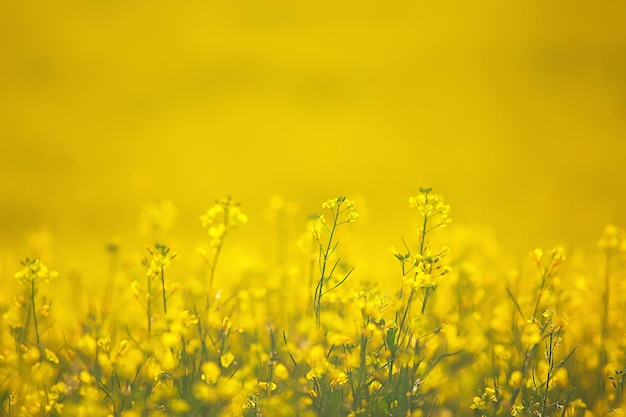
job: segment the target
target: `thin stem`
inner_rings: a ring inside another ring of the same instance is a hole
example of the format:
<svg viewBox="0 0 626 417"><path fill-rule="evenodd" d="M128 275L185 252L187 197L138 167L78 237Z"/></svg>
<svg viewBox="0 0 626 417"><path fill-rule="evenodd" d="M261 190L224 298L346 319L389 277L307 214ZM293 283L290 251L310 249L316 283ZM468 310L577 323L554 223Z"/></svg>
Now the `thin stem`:
<svg viewBox="0 0 626 417"><path fill-rule="evenodd" d="M535 317L539 308L540 304L545 288L546 283L548 276L548 270L546 266L543 271L542 275L542 279L539 293L537 297L536 301L532 315L532 317Z"/></svg>
<svg viewBox="0 0 626 417"><path fill-rule="evenodd" d="M408 315L413 299L415 293L415 289L411 288L411 289L404 312L403 313L399 326L398 339L398 345L402 344L407 333L408 329L404 330L404 325ZM421 235L420 238L420 248L419 253L420 259L424 253L426 230L428 222L428 216L426 213L424 216ZM427 299L428 295L429 296L428 289L427 290L421 312L424 313ZM412 269L416 266L414 265L411 269ZM405 334L403 336L403 330Z"/></svg>
<svg viewBox="0 0 626 417"><path fill-rule="evenodd" d="M36 312L35 297L35 290L36 292L35 284L35 280L33 277L31 280L31 298L32 314L34 322L34 326L35 330L37 346L40 347L40 339L38 327L38 321Z"/></svg>
<svg viewBox="0 0 626 417"><path fill-rule="evenodd" d="M275 339L274 332L272 326L268 325L270 336L270 345L271 349L269 357L268 369L267 376L266 395L271 397L272 388L271 386L273 377L274 365L275 360L276 362Z"/></svg>
<svg viewBox="0 0 626 417"><path fill-rule="evenodd" d="M223 243L223 239L225 235L225 231L224 234L220 239L219 243L216 248L214 256L210 266L209 286L209 290L212 290L213 286L214 278L218 260L222 249Z"/></svg>
<svg viewBox="0 0 626 417"><path fill-rule="evenodd" d="M420 247L420 252L419 250L420 255L423 255L424 248L425 242L425 237L427 233L426 228L427 228L428 216L429 215L425 214L424 217L422 229Z"/></svg>
<svg viewBox="0 0 626 417"><path fill-rule="evenodd" d="M599 388L601 394L605 391L605 380L604 376L605 368L608 362L608 356L606 346L609 335L609 314L610 292L610 262L611 258L609 253L607 251L605 260L606 264L604 274L604 291L602 297L603 309L602 313L601 344L601 350L600 354L601 360L599 368L599 377L600 381Z"/></svg>
<svg viewBox="0 0 626 417"><path fill-rule="evenodd" d="M164 266L160 266L160 274L162 290L162 297L164 313L166 320L166 325L168 332L170 329L169 323L167 320L167 308L166 299L167 301L165 284L164 271Z"/></svg>
<svg viewBox="0 0 626 417"><path fill-rule="evenodd" d="M162 289L162 297L163 303L164 313L167 314L166 297L165 281L164 276L164 268L162 265L160 268L160 274Z"/></svg>
<svg viewBox="0 0 626 417"><path fill-rule="evenodd" d="M329 239L325 251L322 247L321 241L319 244L320 246L320 278L316 286L314 297L314 309L316 320L316 326L319 328L321 321L321 300L323 293L323 287L326 277L325 277L328 260L331 253L335 250L335 246L331 251L331 247L336 227L337 229L340 204L337 205L337 210L333 212L334 216L332 226L329 230Z"/></svg>
<svg viewBox="0 0 626 417"><path fill-rule="evenodd" d="M548 367L547 376L545 384L545 392L543 398L542 412L542 416L547 416L546 412L548 401L549 386L552 374L554 367L554 346L553 342L554 338L554 333L550 332L549 336L548 353L547 351Z"/></svg>
<svg viewBox="0 0 626 417"><path fill-rule="evenodd" d="M151 333L151 315L152 317L151 310L151 278L152 277L148 276L147 281L147 297L146 301L147 319L148 336L150 337Z"/></svg>
<svg viewBox="0 0 626 417"><path fill-rule="evenodd" d="M213 289L214 278L215 276L218 260L220 256L223 245L224 239L228 231L228 222L229 214L230 196L227 203L223 205L224 211L224 233L220 236L218 245L216 246L215 251L212 262L210 264L209 287L209 294L206 299L205 306L205 313L209 310L210 298L210 294Z"/></svg>
<svg viewBox="0 0 626 417"><path fill-rule="evenodd" d="M118 262L118 253L119 251L117 246L111 244L106 248L110 255L109 268L109 275L102 306L103 315L109 313L112 307L112 298L113 292L115 288L115 279L117 274Z"/></svg>

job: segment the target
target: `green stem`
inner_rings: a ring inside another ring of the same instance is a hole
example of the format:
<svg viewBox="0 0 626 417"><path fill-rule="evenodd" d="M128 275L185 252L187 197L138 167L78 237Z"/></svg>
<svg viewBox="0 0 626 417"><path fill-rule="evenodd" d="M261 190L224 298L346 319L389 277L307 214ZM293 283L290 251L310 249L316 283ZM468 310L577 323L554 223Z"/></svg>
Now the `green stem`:
<svg viewBox="0 0 626 417"><path fill-rule="evenodd" d="M162 265L160 269L160 274L162 289L162 297L163 303L164 313L167 314L166 297L166 293L164 275L164 268Z"/></svg>
<svg viewBox="0 0 626 417"><path fill-rule="evenodd" d="M34 323L36 337L37 347L40 347L40 338L38 328L38 321L36 312L35 299L35 278L31 279L31 300L32 312Z"/></svg>
<svg viewBox="0 0 626 417"><path fill-rule="evenodd" d="M398 345L402 344L408 330L408 328L405 332L404 325L407 317L412 303L415 291L412 287L411 289L403 315L399 325L398 340ZM425 214L424 216L421 236L420 237L420 245L419 256L422 257L424 252L426 230L428 222L428 215ZM422 315L425 309L427 297L429 294L427 293L425 297L425 301L422 306Z"/></svg>
<svg viewBox="0 0 626 417"><path fill-rule="evenodd" d="M151 282L151 278L152 277L148 276L147 281L147 297L146 301L147 319L148 336L150 337L151 333Z"/></svg>
<svg viewBox="0 0 626 417"><path fill-rule="evenodd" d="M606 263L604 277L604 291L602 295L603 309L602 313L601 344L600 360L599 375L600 383L598 388L601 395L605 390L605 380L604 376L605 368L608 362L608 356L606 346L609 334L609 314L610 292L610 255L607 251L606 256Z"/></svg>
<svg viewBox="0 0 626 417"><path fill-rule="evenodd" d="M331 253L331 246L336 228L337 226L340 209L340 204L338 204L337 209L334 215L333 223L332 227L329 231L329 238L326 249L322 250L320 241L320 251L322 251L322 256L321 275L316 287L314 295L314 308L316 319L316 326L319 328L321 321L321 301L324 282L326 277L325 276L327 263Z"/></svg>
<svg viewBox="0 0 626 417"><path fill-rule="evenodd" d="M215 253L213 261L211 265L210 278L210 290L212 290L215 273L218 259L220 255L222 248L224 239L228 231L229 208L230 206L230 197L228 197L228 202L223 205L224 211L224 231L221 237Z"/></svg>
<svg viewBox="0 0 626 417"><path fill-rule="evenodd" d="M209 286L209 290L211 291L213 287L214 278L218 259L220 255L222 248L223 244L223 240L226 232L223 232L225 233L221 236L220 241L217 247L216 248L215 254L211 263L210 269Z"/></svg>
<svg viewBox="0 0 626 417"><path fill-rule="evenodd" d="M543 272L542 275L542 279L539 293L537 297L532 316L533 318L536 315L540 305L540 302L544 293L547 280L549 274L548 272L548 268L546 267Z"/></svg>
<svg viewBox="0 0 626 417"><path fill-rule="evenodd" d="M548 365L548 369L546 381L545 386L545 391L543 399L542 412L542 416L546 416L547 403L548 401L549 386L552 374L554 367L554 334L550 331L548 351L547 353Z"/></svg>

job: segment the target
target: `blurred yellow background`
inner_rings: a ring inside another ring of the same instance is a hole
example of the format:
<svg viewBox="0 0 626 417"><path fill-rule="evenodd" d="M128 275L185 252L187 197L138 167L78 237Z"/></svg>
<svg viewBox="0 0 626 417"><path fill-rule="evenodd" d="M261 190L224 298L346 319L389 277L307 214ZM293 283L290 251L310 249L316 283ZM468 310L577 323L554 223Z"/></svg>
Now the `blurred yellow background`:
<svg viewBox="0 0 626 417"><path fill-rule="evenodd" d="M267 240L262 211L274 193L299 203L301 223L327 199L343 193L365 203L362 228L384 249L410 233L407 198L418 193L419 186L431 186L451 204L454 224L490 224L503 247L524 254L536 246L563 244L592 246L607 221L626 226L626 24L626 3L617 1L593 3L574 1L386 2L191 1L175 3L156 1L83 1L45 2L8 0L0 3L0 249L19 252L32 231L49 230L58 253L102 256L104 243L116 235L134 242L139 214L145 202L168 197L177 208L180 235L202 235L198 218L216 199L229 194L243 203L251 222L239 238L263 244Z"/></svg>

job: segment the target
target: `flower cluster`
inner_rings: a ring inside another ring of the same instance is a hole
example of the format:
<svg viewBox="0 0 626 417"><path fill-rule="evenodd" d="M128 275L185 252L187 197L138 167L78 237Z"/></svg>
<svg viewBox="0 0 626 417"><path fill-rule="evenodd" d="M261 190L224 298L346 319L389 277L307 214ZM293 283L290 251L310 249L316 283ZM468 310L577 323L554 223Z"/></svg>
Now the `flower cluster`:
<svg viewBox="0 0 626 417"><path fill-rule="evenodd" d="M149 247L146 248L150 255L150 259L145 262L145 264L148 268L146 274L149 277L160 277L164 270L168 268L173 260L178 258L178 253L170 250L170 248L163 244L157 243L154 251Z"/></svg>
<svg viewBox="0 0 626 417"><path fill-rule="evenodd" d="M22 263L23 269L15 274L15 277L21 285L30 285L42 282L49 283L50 281L58 276L58 272L50 269L37 258L33 259L26 258Z"/></svg>
<svg viewBox="0 0 626 417"><path fill-rule="evenodd" d="M220 246L225 236L228 232L242 224L246 224L248 220L248 216L241 212L239 204L235 202L229 197L218 200L211 208L210 207L204 215L200 216L200 220L203 228L207 229L208 233L211 238L211 246L216 247Z"/></svg>
<svg viewBox="0 0 626 417"><path fill-rule="evenodd" d="M598 247L603 250L609 252L619 252L626 253L626 233L614 225L610 224L605 226L604 232L598 242Z"/></svg>
<svg viewBox="0 0 626 417"><path fill-rule="evenodd" d="M336 198L328 200L321 205L325 209L329 209L338 220L337 225L341 224L345 222L353 222L357 220L360 214L356 211L354 201L342 196Z"/></svg>
<svg viewBox="0 0 626 417"><path fill-rule="evenodd" d="M362 416L573 416L598 417L623 413L626 358L624 311L626 303L625 233L615 226L607 226L599 242L596 257L584 258L578 251L532 249L526 262L509 261L496 250L497 240L481 232L460 226L442 229L450 223L450 208L440 196L425 188L409 200L408 213L416 214L418 230L402 240L401 250L390 248L393 257L380 272L358 268L357 233L350 233L359 215L352 200L341 196L322 203L323 214L312 216L306 230L289 230L295 226L295 206L275 197L267 220L276 231L276 245L283 245L266 264L229 262L228 246L219 272L215 269L228 232L248 221L238 205L229 198L220 200L200 218L210 240L202 253L207 264L190 263L164 243L149 245L142 269L138 257L117 244L108 248L112 264L104 302L95 280L57 274L38 259L27 259L0 294L0 415L31 416L159 417ZM41 285L54 279L55 293ZM303 232L297 246L289 238ZM448 245L440 247L438 232Z"/></svg>
<svg viewBox="0 0 626 417"><path fill-rule="evenodd" d="M444 203L442 195L431 193L431 188L421 188L419 195L409 198L409 206L412 208L416 208L425 219L436 219L436 221L431 221L431 228L440 227L444 227L451 223L451 219L449 216L450 206Z"/></svg>

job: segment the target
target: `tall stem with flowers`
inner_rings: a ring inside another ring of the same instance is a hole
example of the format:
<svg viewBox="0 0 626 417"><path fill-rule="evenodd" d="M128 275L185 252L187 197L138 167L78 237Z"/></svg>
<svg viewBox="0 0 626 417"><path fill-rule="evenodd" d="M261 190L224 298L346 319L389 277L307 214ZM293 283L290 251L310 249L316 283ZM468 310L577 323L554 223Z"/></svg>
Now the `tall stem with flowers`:
<svg viewBox="0 0 626 417"><path fill-rule="evenodd" d="M431 368L420 367L424 360L420 353L429 337L436 335L440 331L439 327L427 334L416 334L416 324L425 313L428 301L437 287L439 278L451 272L451 268L442 262L450 250L446 246L436 251L431 249L427 236L435 230L446 227L452 221L449 216L450 206L445 204L441 195L433 194L431 188L422 188L417 196L409 198L409 206L418 210L421 220L418 230L418 240L417 251L412 251L404 240L404 251L400 252L392 247L391 252L400 263L402 283L398 294L394 325L388 327L385 341L390 357L386 365L387 379L385 385L389 387L387 394L388 414L396 416L411 414L416 409L425 407L420 387L424 376ZM435 364L444 357L456 353L446 353L431 362Z"/></svg>
<svg viewBox="0 0 626 417"><path fill-rule="evenodd" d="M24 335L28 335L28 330L30 317L32 317L35 336L35 345L41 350L41 342L38 315L38 310L36 304L36 299L37 285L42 282L49 283L51 279L56 278L58 274L56 271L49 270L38 258L34 259L27 258L21 262L23 269L15 274L15 277L19 283L28 287L29 309L30 313L24 326Z"/></svg>
<svg viewBox="0 0 626 417"><path fill-rule="evenodd" d="M344 224L354 222L358 219L359 215L355 208L354 202L342 196L327 201L321 206L331 211L331 219L329 224L323 214L319 215L312 231L315 240L317 244L318 254L319 278L314 288L313 301L313 309L315 316L316 325L319 329L321 322L321 313L322 297L342 285L354 270L352 267L343 277L336 279L334 275L341 259L333 257L339 243L336 239L336 231L338 227Z"/></svg>
<svg viewBox="0 0 626 417"><path fill-rule="evenodd" d="M206 229L211 239L209 243L210 247L209 252L201 248L200 253L209 268L209 289L212 291L218 261L222 250L224 239L228 233L239 226L247 223L248 219L247 215L241 212L239 203L234 202L230 196L219 200L203 215L199 217L203 228Z"/></svg>

